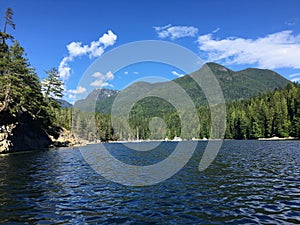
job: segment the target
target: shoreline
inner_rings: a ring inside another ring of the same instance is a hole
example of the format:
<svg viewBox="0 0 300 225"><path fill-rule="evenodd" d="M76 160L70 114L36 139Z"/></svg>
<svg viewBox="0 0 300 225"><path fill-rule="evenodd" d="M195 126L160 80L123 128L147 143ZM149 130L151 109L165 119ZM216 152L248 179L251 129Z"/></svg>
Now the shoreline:
<svg viewBox="0 0 300 225"><path fill-rule="evenodd" d="M151 142L169 142L174 143L178 142L193 141L201 142L205 141L205 142L217 140L222 140L220 139L204 139L178 140L143 140L135 141L137 140L132 140L124 141L126 140L118 141L110 141L106 142L96 141L79 140L77 139L74 144L70 140L65 140L62 142L56 142L57 145L53 145L45 148L40 149L42 150L61 149L69 148L84 147L88 145L103 144L107 143L108 144L121 144L126 143L135 144ZM286 137L282 138L278 137L273 137L269 138L247 139L240 140L238 139L223 139L223 141L253 141L299 141L300 139L299 138L291 137ZM0 155L12 154L38 151L36 150L31 150L27 149L29 150L1 152L0 151Z"/></svg>
<svg viewBox="0 0 300 225"><path fill-rule="evenodd" d="M256 140L263 141L278 141L293 140L299 140L298 138L292 137L282 137L284 138L276 137L273 137L269 138L259 138Z"/></svg>

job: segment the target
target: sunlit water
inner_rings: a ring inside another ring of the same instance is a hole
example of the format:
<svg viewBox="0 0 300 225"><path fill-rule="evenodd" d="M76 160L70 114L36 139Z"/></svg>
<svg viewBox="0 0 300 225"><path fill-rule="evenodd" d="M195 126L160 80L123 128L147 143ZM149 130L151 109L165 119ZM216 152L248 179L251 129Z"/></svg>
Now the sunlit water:
<svg viewBox="0 0 300 225"><path fill-rule="evenodd" d="M206 171L198 172L198 165L206 142L200 142L191 160L181 171L171 178L156 185L144 187L129 187L113 183L103 178L92 170L82 157L78 148L4 155L0 157L0 224L7 224L118 224L257 224L293 224L300 223L300 141L224 141L222 148L213 164ZM120 144L107 144L114 156L125 162L139 164L149 164L157 162L170 154L176 143L163 143L160 147L161 151L141 152L129 151Z"/></svg>

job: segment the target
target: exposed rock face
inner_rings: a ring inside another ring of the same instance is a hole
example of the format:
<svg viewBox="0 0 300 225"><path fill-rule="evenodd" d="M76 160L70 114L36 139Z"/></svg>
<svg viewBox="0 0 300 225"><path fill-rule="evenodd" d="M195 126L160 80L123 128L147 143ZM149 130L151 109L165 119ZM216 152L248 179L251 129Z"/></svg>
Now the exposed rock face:
<svg viewBox="0 0 300 225"><path fill-rule="evenodd" d="M51 138L53 142L53 146L58 147L67 147L82 144L82 142L78 139L76 138L72 132L67 130L63 128L62 129L58 138L51 137Z"/></svg>
<svg viewBox="0 0 300 225"><path fill-rule="evenodd" d="M33 121L27 121L29 122L15 124L12 129L8 131L3 129L0 134L0 153L4 153L21 151L40 150L44 149L50 146L52 142L46 132L37 124Z"/></svg>
<svg viewBox="0 0 300 225"><path fill-rule="evenodd" d="M20 126L16 126L16 128L12 131L14 131L14 135L10 138L13 144L13 149L20 151L29 150L39 150L47 148L52 142L47 133L42 129L38 126L33 123L25 123Z"/></svg>
<svg viewBox="0 0 300 225"><path fill-rule="evenodd" d="M0 153L8 152L10 149L11 143L12 142L7 139L8 138L8 134L6 133L0 133Z"/></svg>

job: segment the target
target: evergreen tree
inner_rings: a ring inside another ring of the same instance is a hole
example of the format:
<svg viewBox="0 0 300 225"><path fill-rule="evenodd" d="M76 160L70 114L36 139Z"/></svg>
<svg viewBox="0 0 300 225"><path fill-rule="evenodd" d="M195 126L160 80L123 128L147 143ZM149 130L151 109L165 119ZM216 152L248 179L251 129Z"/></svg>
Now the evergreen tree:
<svg viewBox="0 0 300 225"><path fill-rule="evenodd" d="M44 100L41 90L41 85L37 75L25 56L25 52L18 41L14 40L13 36L6 33L8 25L15 28L12 18L12 10L9 8L6 13L4 27L4 31L0 33L0 88L0 126L6 126L17 122L20 124L32 121L38 126L43 128L51 133L51 129L53 129L52 122L49 112L47 110L47 105ZM11 40L8 44L7 39Z"/></svg>
<svg viewBox="0 0 300 225"><path fill-rule="evenodd" d="M64 85L62 81L60 79L58 70L55 68L51 68L50 70L46 71L46 74L49 76L43 80L42 83L42 91L44 95L45 100L50 106L55 108L59 108L60 105L56 99L61 99L63 96L63 89L64 91L63 85Z"/></svg>
<svg viewBox="0 0 300 225"><path fill-rule="evenodd" d="M12 46L9 47L8 58L2 59L5 62L2 76L0 78L0 83L3 88L1 89L0 94L0 111L4 117L2 117L4 123L6 121L16 120L17 116L27 111L31 116L35 117L41 109L41 105L43 102L43 97L41 92L41 88L38 77L35 72L30 66L29 62L24 56L24 50L17 41L14 41Z"/></svg>

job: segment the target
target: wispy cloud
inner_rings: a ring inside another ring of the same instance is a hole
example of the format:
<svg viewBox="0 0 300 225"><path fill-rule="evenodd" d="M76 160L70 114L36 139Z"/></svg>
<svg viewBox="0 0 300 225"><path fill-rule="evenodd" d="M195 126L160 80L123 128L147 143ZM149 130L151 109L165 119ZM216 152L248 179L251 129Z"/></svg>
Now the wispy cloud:
<svg viewBox="0 0 300 225"><path fill-rule="evenodd" d="M183 75L185 74L181 74L176 71L172 71L171 73L176 76L179 77L185 76Z"/></svg>
<svg viewBox="0 0 300 225"><path fill-rule="evenodd" d="M217 28L216 29L212 31L212 33L216 33L221 30L220 29L219 27Z"/></svg>
<svg viewBox="0 0 300 225"><path fill-rule="evenodd" d="M295 78L291 79L292 82L296 82L300 81L300 76L299 78Z"/></svg>
<svg viewBox="0 0 300 225"><path fill-rule="evenodd" d="M290 77L292 82L296 82L300 81L300 73L293 73L295 74L290 74L289 77Z"/></svg>
<svg viewBox="0 0 300 225"><path fill-rule="evenodd" d="M139 73L140 72L134 71L133 74L138 75Z"/></svg>
<svg viewBox="0 0 300 225"><path fill-rule="evenodd" d="M299 19L297 18L293 18L291 19L286 21L285 24L288 26L292 26L296 25L299 21Z"/></svg>
<svg viewBox="0 0 300 225"><path fill-rule="evenodd" d="M92 76L96 78L98 78L90 84L92 86L101 88L108 87L113 87L113 85L108 82L111 81L114 79L114 74L110 71L105 74L103 74L99 72L95 72Z"/></svg>
<svg viewBox="0 0 300 225"><path fill-rule="evenodd" d="M66 46L68 51L68 56L64 57L60 63L59 66L58 71L59 69L60 76L63 80L67 80L70 77L71 73L71 67L69 66L69 62L73 61L74 59L78 57L87 55L90 58L101 56L103 53L106 47L114 45L117 39L117 35L115 35L110 29L108 32L103 34L98 40L94 41L93 41L88 45L84 45L80 42L72 42Z"/></svg>
<svg viewBox="0 0 300 225"><path fill-rule="evenodd" d="M255 39L247 39L238 37L221 39L217 39L213 37L213 34L200 35L198 38L199 49L204 52L207 58L207 61L218 61L225 64L255 64L260 67L265 68L272 69L288 67L296 69L300 69L300 35L294 35L292 31L286 30Z"/></svg>
<svg viewBox="0 0 300 225"><path fill-rule="evenodd" d="M192 26L172 26L170 23L169 25L163 26L155 26L153 27L157 34L159 38L171 38L172 40L185 37L195 37L198 32L198 28L196 28Z"/></svg>
<svg viewBox="0 0 300 225"><path fill-rule="evenodd" d="M300 73L293 73L295 74L290 74L289 77L293 77L300 76Z"/></svg>

